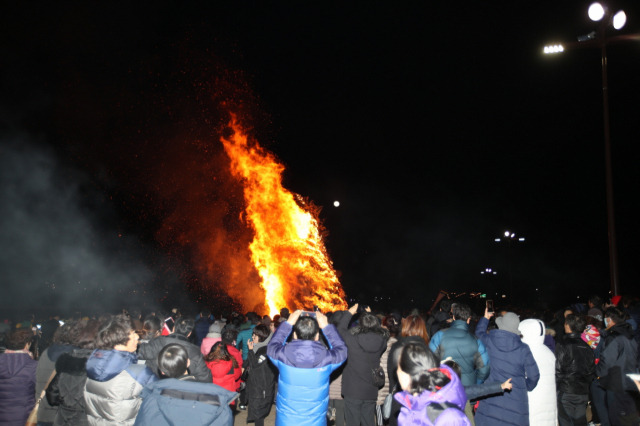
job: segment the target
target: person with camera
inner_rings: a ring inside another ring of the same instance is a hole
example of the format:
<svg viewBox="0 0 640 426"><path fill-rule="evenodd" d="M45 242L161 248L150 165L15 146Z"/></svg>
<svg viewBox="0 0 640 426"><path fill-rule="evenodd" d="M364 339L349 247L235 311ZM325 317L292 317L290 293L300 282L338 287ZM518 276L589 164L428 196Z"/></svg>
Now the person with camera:
<svg viewBox="0 0 640 426"><path fill-rule="evenodd" d="M347 348L334 325L328 324L327 317L320 312L304 312L299 309L289 316L288 320L279 326L267 347L267 355L279 371L278 390L276 401L276 425L288 425L299 424L325 426L329 397L329 375L347 359ZM329 344L327 348L320 340L320 330ZM293 339L287 344L287 339L293 333Z"/></svg>
<svg viewBox="0 0 640 426"><path fill-rule="evenodd" d="M381 326L379 319L370 312L370 308L364 307L358 316L356 322L353 327L349 328L349 324L359 311L359 305L355 304L348 311L334 313L339 316L338 331L348 347L348 357L342 377L342 393L344 397L346 425L361 425L374 426L376 417L375 408L379 387L374 382L372 371L380 367L380 360L382 355L387 348L387 341L389 337L389 331Z"/></svg>

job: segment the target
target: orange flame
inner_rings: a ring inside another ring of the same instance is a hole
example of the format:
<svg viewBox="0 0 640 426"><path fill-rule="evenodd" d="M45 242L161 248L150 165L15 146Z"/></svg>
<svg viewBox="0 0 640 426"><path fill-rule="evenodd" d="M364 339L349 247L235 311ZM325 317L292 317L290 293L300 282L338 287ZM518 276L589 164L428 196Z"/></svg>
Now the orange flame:
<svg viewBox="0 0 640 426"><path fill-rule="evenodd" d="M253 229L255 234L250 246L251 258L262 280L260 284L265 292L265 304L271 316L279 313L280 308L306 309L316 304L322 312L346 308L345 295L324 245L317 220L311 212L304 209L301 198L281 186L284 166L278 163L272 154L266 151L255 142L250 145L247 137L233 115L230 124L233 134L230 138L220 138L230 159L232 174L243 181L246 217Z"/></svg>

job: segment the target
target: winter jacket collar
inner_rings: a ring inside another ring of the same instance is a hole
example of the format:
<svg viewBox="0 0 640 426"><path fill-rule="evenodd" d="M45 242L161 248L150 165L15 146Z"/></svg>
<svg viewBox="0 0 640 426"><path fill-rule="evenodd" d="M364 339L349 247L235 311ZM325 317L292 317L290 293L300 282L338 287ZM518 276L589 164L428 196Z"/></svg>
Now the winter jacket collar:
<svg viewBox="0 0 640 426"><path fill-rule="evenodd" d="M518 347L523 344L519 336L509 331L496 329L497 330L491 330L490 334L493 345L499 350L503 352L510 352L518 348Z"/></svg>
<svg viewBox="0 0 640 426"><path fill-rule="evenodd" d="M47 355L50 361L51 360L54 364L58 358L64 353L68 353L72 352L75 347L71 345L65 344L59 344L55 343L47 348Z"/></svg>
<svg viewBox="0 0 640 426"><path fill-rule="evenodd" d="M469 326L466 321L460 320L455 320L451 323L450 328L459 329L466 331L468 331L469 327Z"/></svg>
<svg viewBox="0 0 640 426"><path fill-rule="evenodd" d="M630 324L626 322L617 324L608 329L609 336L614 336L619 335L629 339L633 339L633 332L632 328Z"/></svg>
<svg viewBox="0 0 640 426"><path fill-rule="evenodd" d="M377 333L373 332L368 332L355 335L355 340L362 350L367 353L382 353L384 348L387 346L387 341L382 334Z"/></svg>
<svg viewBox="0 0 640 426"><path fill-rule="evenodd" d="M106 382L119 374L133 364L137 364L137 357L135 353L115 350L111 350L95 349L87 362L87 376L91 379L100 382Z"/></svg>
<svg viewBox="0 0 640 426"><path fill-rule="evenodd" d="M269 341L270 342L273 335L273 333L270 333L268 337L264 340L266 341L255 343L254 346L253 350L256 354L260 348L268 346Z"/></svg>

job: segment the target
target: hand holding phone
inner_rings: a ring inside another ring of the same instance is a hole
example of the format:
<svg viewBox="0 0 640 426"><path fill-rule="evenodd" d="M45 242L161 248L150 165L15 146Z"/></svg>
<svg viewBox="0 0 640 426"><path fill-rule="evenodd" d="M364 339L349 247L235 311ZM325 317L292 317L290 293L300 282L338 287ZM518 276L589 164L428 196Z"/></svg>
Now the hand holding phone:
<svg viewBox="0 0 640 426"><path fill-rule="evenodd" d="M487 300L486 303L486 309L488 313L493 313L494 311L494 305L493 300Z"/></svg>

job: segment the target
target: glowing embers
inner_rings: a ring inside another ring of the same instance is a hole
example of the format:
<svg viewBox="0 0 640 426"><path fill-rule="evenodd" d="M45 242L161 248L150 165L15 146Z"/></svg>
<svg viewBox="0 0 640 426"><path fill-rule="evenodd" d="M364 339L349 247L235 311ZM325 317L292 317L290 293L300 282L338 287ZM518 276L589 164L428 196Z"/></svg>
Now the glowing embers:
<svg viewBox="0 0 640 426"><path fill-rule="evenodd" d="M310 309L314 304L324 311L346 308L344 293L325 248L317 219L300 197L283 188L281 180L284 168L270 153L263 149L254 141L250 142L233 115L230 126L233 131L232 137L221 139L226 152L230 158L232 174L243 182L246 219L254 230L254 237L249 247L253 262L262 280L261 285L265 292L265 304L271 316L277 314L282 307Z"/></svg>

